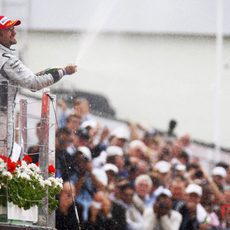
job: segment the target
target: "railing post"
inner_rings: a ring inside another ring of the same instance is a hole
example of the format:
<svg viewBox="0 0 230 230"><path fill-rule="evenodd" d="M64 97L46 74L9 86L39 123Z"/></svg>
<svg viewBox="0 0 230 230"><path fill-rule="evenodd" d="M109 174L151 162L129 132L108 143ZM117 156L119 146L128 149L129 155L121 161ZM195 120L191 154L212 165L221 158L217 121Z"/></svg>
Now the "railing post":
<svg viewBox="0 0 230 230"><path fill-rule="evenodd" d="M49 109L50 111L49 104L49 96L48 92L44 92L42 98L41 120L41 125L40 130L41 128L40 136L41 134L40 143L40 149L39 162L41 171L45 179L49 178L48 177L48 173L49 155L48 141L49 139ZM42 226L48 226L48 190L46 198L44 198L43 202L43 206L40 208L39 213L39 224Z"/></svg>
<svg viewBox="0 0 230 230"><path fill-rule="evenodd" d="M20 102L20 130L22 143L23 149L24 152L27 153L27 139L28 141L27 134L27 100L23 99L21 99Z"/></svg>
<svg viewBox="0 0 230 230"><path fill-rule="evenodd" d="M0 131L0 154L7 156L9 155L8 151L10 148L10 146L8 146L8 141L7 143L8 137L8 82L6 81L1 81L0 84Z"/></svg>
<svg viewBox="0 0 230 230"><path fill-rule="evenodd" d="M55 134L56 130L55 113L56 101L56 97L55 95L51 95L47 89L43 94L42 98L41 121L41 130L40 134L42 138L40 138L40 158L39 156L40 167L45 179L49 178L48 167L50 163L54 165L55 165ZM48 200L48 196L44 199L43 203L43 207L39 210L40 219L39 221L41 226L45 226L53 228L55 227L55 212L54 212L50 214L49 212L48 205L49 205Z"/></svg>

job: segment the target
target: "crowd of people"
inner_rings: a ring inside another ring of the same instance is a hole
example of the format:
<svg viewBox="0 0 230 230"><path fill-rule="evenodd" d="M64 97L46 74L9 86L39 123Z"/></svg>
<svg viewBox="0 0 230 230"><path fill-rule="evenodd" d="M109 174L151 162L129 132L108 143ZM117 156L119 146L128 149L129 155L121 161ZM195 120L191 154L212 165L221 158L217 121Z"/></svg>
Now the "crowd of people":
<svg viewBox="0 0 230 230"><path fill-rule="evenodd" d="M227 204L230 204L230 171L229 162L218 162L213 167L210 173L205 172L198 158L193 156L190 147L191 138L188 134L178 137L174 133L175 122L171 122L169 132L163 134L154 129L147 129L138 125L130 123L126 126L119 126L111 130L100 123L91 116L89 102L84 98L76 98L72 109L67 108L65 101L61 100L58 103L58 113L59 127L56 132L56 176L64 179L63 189L59 195L59 206L56 212L56 229L63 229L120 229L137 230L142 229L151 230L155 229L166 230L212 230L230 229L230 216Z"/></svg>

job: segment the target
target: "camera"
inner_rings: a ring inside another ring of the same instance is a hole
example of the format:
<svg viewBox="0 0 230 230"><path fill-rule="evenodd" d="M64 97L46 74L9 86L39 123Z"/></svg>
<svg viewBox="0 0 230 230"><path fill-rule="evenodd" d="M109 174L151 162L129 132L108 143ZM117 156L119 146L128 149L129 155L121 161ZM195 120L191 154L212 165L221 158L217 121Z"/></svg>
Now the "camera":
<svg viewBox="0 0 230 230"><path fill-rule="evenodd" d="M163 202L159 202L158 204L158 208L161 209L168 209L168 206Z"/></svg>
<svg viewBox="0 0 230 230"><path fill-rule="evenodd" d="M197 170L194 175L195 177L199 179L203 178L203 172L201 170Z"/></svg>

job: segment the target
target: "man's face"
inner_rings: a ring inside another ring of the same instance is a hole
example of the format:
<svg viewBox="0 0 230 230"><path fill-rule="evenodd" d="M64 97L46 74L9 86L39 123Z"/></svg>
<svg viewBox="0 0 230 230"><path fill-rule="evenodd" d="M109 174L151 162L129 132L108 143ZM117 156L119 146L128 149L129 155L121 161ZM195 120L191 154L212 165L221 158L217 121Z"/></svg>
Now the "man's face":
<svg viewBox="0 0 230 230"><path fill-rule="evenodd" d="M126 188L128 189L125 189L122 195L123 195L122 198L123 201L127 204L132 204L134 192L134 190L130 188Z"/></svg>
<svg viewBox="0 0 230 230"><path fill-rule="evenodd" d="M77 131L79 129L81 120L82 119L74 117L72 118L71 118L69 122L66 124L67 128L68 128L72 131Z"/></svg>
<svg viewBox="0 0 230 230"><path fill-rule="evenodd" d="M213 178L214 182L218 185L223 185L225 182L225 178L221 176L217 175L215 176L213 176Z"/></svg>
<svg viewBox="0 0 230 230"><path fill-rule="evenodd" d="M151 189L151 186L144 180L142 181L141 181L135 186L136 192L141 198L145 198L146 195L150 193Z"/></svg>
<svg viewBox="0 0 230 230"><path fill-rule="evenodd" d="M16 36L16 32L14 27L10 27L10 28L4 30L0 30L0 44L4 45L5 47L10 48L12 44L13 45L17 43L16 37L14 36Z"/></svg>
<svg viewBox="0 0 230 230"><path fill-rule="evenodd" d="M189 193L191 194L187 194L187 202L191 202L196 204L200 203L201 198L200 197L198 194L194 193Z"/></svg>
<svg viewBox="0 0 230 230"><path fill-rule="evenodd" d="M184 198L184 194L185 186L183 182L179 183L180 182L176 183L175 183L170 186L170 189L172 193L174 199L179 199L179 200Z"/></svg>

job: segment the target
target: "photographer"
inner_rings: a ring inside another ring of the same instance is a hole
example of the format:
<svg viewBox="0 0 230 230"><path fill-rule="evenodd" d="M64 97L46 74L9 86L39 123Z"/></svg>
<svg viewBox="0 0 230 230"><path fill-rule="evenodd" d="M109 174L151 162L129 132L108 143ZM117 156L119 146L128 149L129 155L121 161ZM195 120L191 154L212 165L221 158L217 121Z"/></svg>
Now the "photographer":
<svg viewBox="0 0 230 230"><path fill-rule="evenodd" d="M91 163L92 158L91 151L85 146L79 146L75 155L75 161L74 161L76 173L71 177L71 182L75 185L76 193L76 201L82 205L83 207L83 220L87 220L88 218L88 213L89 207L92 201L94 194L98 191L104 190L104 187L92 173L92 161Z"/></svg>
<svg viewBox="0 0 230 230"><path fill-rule="evenodd" d="M155 203L153 207L146 209L144 213L144 229L147 230L178 230L180 226L182 219L182 217L180 213L176 211L172 210L172 201L171 199L172 195L170 191L170 190L164 188L157 193L157 198Z"/></svg>
<svg viewBox="0 0 230 230"><path fill-rule="evenodd" d="M77 209L81 217L82 207L78 204L74 203L73 197L74 197L76 193L75 188L73 184L69 182L64 182L62 191L60 192L59 197L59 203L58 208L56 211L56 226L55 226L57 230L64 230L62 229L69 230L75 229L77 230L79 229L79 225L75 211L75 206L77 206ZM80 218L80 224L82 220Z"/></svg>
<svg viewBox="0 0 230 230"><path fill-rule="evenodd" d="M125 216L125 210L121 205L114 202L109 199L104 192L100 191L95 194L92 202L89 209L89 217L87 222L85 222L85 229L92 230L104 230L108 229L113 230L125 230L127 229Z"/></svg>

